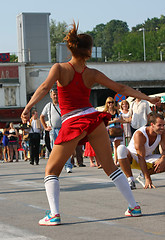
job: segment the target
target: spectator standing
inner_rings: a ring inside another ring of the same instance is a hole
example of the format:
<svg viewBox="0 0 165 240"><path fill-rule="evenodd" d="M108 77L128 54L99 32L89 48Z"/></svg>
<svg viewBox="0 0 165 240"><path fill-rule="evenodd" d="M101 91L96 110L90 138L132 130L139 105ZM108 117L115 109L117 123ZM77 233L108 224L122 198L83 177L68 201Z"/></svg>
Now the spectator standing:
<svg viewBox="0 0 165 240"><path fill-rule="evenodd" d="M57 138L59 131L61 127L61 115L59 106L58 101L58 97L57 90L54 88L53 87L50 91L50 97L52 100L52 102L47 103L42 111L41 116L40 114L40 119L43 126L45 130L45 131L49 132L51 146L51 150L53 148L55 139ZM48 122L46 122L45 118L48 118Z"/></svg>
<svg viewBox="0 0 165 240"><path fill-rule="evenodd" d="M123 127L125 139L125 143L127 147L129 143L132 135L131 134L131 130L130 125L131 119L129 109L129 102L127 100L123 100L121 103L120 108L121 106L121 114L123 121Z"/></svg>
<svg viewBox="0 0 165 240"><path fill-rule="evenodd" d="M32 116L30 120L30 125L31 127L29 133L29 141L30 157L30 164L34 165L34 160L37 166L38 164L39 166L39 157L40 141L40 135L42 127L41 124L40 119L38 117L38 112L35 110L32 111Z"/></svg>
<svg viewBox="0 0 165 240"><path fill-rule="evenodd" d="M19 135L17 130L18 129L14 128L12 121L10 124L9 136L8 134L9 144L8 142L10 157L10 162L13 162L13 157L15 152L16 162L18 162L18 139Z"/></svg>
<svg viewBox="0 0 165 240"><path fill-rule="evenodd" d="M74 167L76 167L74 160L74 157L76 157L77 162L77 166L80 167L86 167L86 166L83 162L83 148L82 150L83 146L81 145L77 145L75 152L71 157L71 162Z"/></svg>
<svg viewBox="0 0 165 240"><path fill-rule="evenodd" d="M111 115L111 119L108 123L108 127L107 127L109 130L109 132L111 128L120 128L121 130L121 136L115 136L110 134L110 139L113 144L114 142L114 161L116 165L118 164L117 155L117 148L120 144L123 139L123 133L121 127L121 123L122 121L120 113L118 111L115 106L115 102L113 98L112 97L108 97L106 100L105 105L104 112L110 113Z"/></svg>
<svg viewBox="0 0 165 240"><path fill-rule="evenodd" d="M96 155L92 147L89 142L86 142L85 147L84 155L85 157L89 157L90 161L90 167L96 167L97 165L98 168L102 168L100 164L99 166L99 163L98 163ZM96 164L94 163L95 161L96 159Z"/></svg>
<svg viewBox="0 0 165 240"><path fill-rule="evenodd" d="M23 141L22 142L22 146L24 150L24 160L27 161L28 159L29 144L29 130L31 129L28 128L26 128L22 130L22 135Z"/></svg>
<svg viewBox="0 0 165 240"><path fill-rule="evenodd" d="M2 151L3 148L3 142L2 144L3 138L3 134L0 130L0 160L3 160L3 152L2 154L3 150Z"/></svg>
<svg viewBox="0 0 165 240"><path fill-rule="evenodd" d="M7 123L4 130L3 131L3 142L2 140L3 144L3 149L4 161L6 162L10 161L10 156L8 143L9 143L8 135L9 135L10 124L8 123Z"/></svg>
<svg viewBox="0 0 165 240"><path fill-rule="evenodd" d="M59 107L58 98L58 94L56 89L54 88L53 87L50 91L50 97L52 100L52 102L47 103L44 108L40 116L40 119L43 126L45 130L45 135L49 133L50 139L51 150L52 148L53 150L54 143L59 133L61 126L61 111ZM65 165L66 171L71 174L72 170L71 158L69 158ZM48 118L48 122L46 122L45 120L46 116ZM49 139L47 136L48 140L50 140ZM48 126L47 124L48 123Z"/></svg>
<svg viewBox="0 0 165 240"><path fill-rule="evenodd" d="M139 128L146 125L148 121L149 114L152 112L150 108L149 104L146 100L142 100L138 98L136 98L132 103L130 107L131 124L131 130L132 136L134 132Z"/></svg>

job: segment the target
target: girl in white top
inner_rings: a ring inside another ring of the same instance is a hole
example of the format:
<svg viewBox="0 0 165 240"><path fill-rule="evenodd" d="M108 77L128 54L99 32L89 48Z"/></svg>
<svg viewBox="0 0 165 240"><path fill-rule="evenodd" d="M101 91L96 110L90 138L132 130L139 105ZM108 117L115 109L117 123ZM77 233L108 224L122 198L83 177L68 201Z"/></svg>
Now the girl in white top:
<svg viewBox="0 0 165 240"><path fill-rule="evenodd" d="M128 101L124 100L121 103L121 113L120 111L123 121L123 127L125 138L126 147L129 143L132 135L131 133L131 129L130 127L131 117L129 111L129 105Z"/></svg>

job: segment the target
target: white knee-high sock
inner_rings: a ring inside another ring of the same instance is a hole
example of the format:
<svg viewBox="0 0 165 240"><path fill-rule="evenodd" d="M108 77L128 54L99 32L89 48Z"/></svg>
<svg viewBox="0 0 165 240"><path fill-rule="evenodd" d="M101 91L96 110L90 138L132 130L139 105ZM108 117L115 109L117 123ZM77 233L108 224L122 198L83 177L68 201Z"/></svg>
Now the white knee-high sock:
<svg viewBox="0 0 165 240"><path fill-rule="evenodd" d="M58 177L54 175L49 175L45 177L44 180L46 192L49 204L51 213L54 217L55 214L59 214L59 191L60 193L59 182Z"/></svg>
<svg viewBox="0 0 165 240"><path fill-rule="evenodd" d="M115 170L110 176L109 176L112 180L116 186L120 191L125 198L128 202L131 208L133 208L138 205L137 204L135 200L129 185L127 179L123 173L120 169Z"/></svg>

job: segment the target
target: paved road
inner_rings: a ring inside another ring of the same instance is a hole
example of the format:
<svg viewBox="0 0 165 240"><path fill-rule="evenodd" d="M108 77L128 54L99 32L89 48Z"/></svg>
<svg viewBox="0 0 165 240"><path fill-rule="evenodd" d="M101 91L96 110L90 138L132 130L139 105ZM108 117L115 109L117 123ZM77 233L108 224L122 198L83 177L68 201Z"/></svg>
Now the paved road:
<svg viewBox="0 0 165 240"><path fill-rule="evenodd" d="M143 212L143 217L137 218L125 218L124 213L127 207L127 204L108 177L104 174L103 170L89 167L89 160L85 158L86 168L74 168L72 174L68 174L63 170L60 179L61 192L60 197L60 208L62 220L62 225L54 227L38 226L38 220L44 216L44 212L48 209L48 205L43 184L44 171L46 160L42 159L39 166L32 166L27 162L21 161L17 163L0 163L0 180L1 184L0 195L0 239L5 240L32 240L46 240L51 239L68 240L102 240L113 239L117 240L121 239L134 240L149 240L165 239L165 172L153 177L154 184L158 187L156 189L146 190L142 189L141 185L137 183L137 188L134 192L136 199L141 205ZM136 177L139 171L134 171Z"/></svg>

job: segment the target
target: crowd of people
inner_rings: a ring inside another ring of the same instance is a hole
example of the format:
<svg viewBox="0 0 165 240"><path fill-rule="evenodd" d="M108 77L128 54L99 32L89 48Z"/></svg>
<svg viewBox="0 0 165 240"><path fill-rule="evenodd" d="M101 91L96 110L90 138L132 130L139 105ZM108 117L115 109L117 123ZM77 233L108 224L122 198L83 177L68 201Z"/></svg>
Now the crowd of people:
<svg viewBox="0 0 165 240"><path fill-rule="evenodd" d="M37 166L39 162L39 156L41 152L41 147L40 138L41 140L42 127L40 123L40 120L37 118L38 114L36 110L33 110L29 125L27 127L27 124L23 126L24 125L20 124L19 127L17 123L15 128L13 122L8 123L7 122L5 127L0 133L0 160L4 162L14 162L12 161L18 162L20 158L26 160L24 161L30 160L30 164L34 164L34 159Z"/></svg>
<svg viewBox="0 0 165 240"><path fill-rule="evenodd" d="M4 162L13 162L13 157L17 163L20 157L19 150L21 150L23 154L23 158L26 162L29 160L32 165L37 164L38 166L40 157L48 158L50 154L61 127L62 122L61 117L61 112L58 101L58 95L56 87L50 90L50 97L52 101L46 104L42 111L40 117L38 117L38 113L34 108L32 111L30 120L27 125L15 129L13 123L7 123L5 128L0 134L0 159ZM129 143L135 131L149 124L150 118L154 114L158 113L164 117L164 112L159 111L160 107L157 107L157 111L152 111L147 101L136 98L130 103L126 100L120 102L116 102L113 97L107 97L103 111L104 112L110 113L111 117L106 127L109 136L113 159L116 166L120 167L121 163L121 159L118 159L120 155L117 151L118 147L121 149L120 145L127 147L129 150ZM89 158L90 167L96 167L102 170L102 166L98 159L94 150L88 141L84 144L78 145L73 153L65 164L65 168L68 173L72 173L72 167L87 167L84 163L84 158ZM136 187L135 181L132 175L127 178L132 190L137 188ZM142 171L137 179L138 181L140 178L140 183L145 187ZM158 147L154 149L156 153L161 153Z"/></svg>
<svg viewBox="0 0 165 240"><path fill-rule="evenodd" d="M2 132L0 132L0 160L4 161L5 162L13 162L13 158L15 157L16 162L18 162L18 149L20 148L19 141L19 132L17 128L14 128L14 126L12 122L9 123L8 122Z"/></svg>

